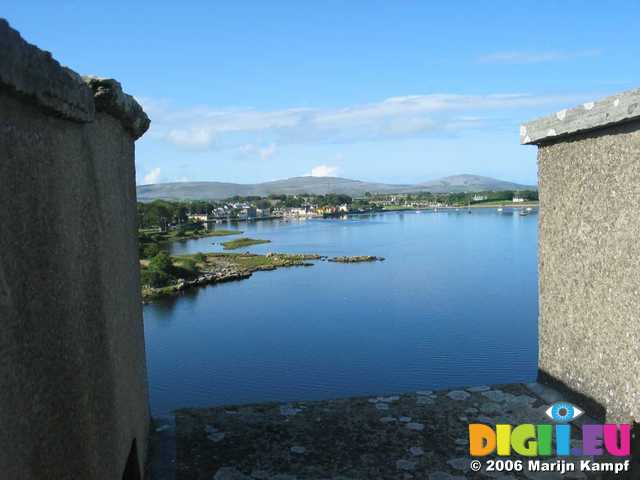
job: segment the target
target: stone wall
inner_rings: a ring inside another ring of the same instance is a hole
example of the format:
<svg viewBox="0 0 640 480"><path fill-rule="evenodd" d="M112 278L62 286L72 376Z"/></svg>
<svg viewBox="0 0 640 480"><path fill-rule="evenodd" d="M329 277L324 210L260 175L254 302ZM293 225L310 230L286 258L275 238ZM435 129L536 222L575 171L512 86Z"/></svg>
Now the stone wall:
<svg viewBox="0 0 640 480"><path fill-rule="evenodd" d="M522 142L539 146L538 156L540 205L539 230L539 346L539 365L543 373L602 405L611 421L640 421L640 265L640 91L632 91L580 106L524 125L521 130Z"/></svg>
<svg viewBox="0 0 640 480"><path fill-rule="evenodd" d="M148 128L149 120L133 98L125 94L114 80L84 79L60 65L48 54L27 43L5 22L0 20L0 259L0 472L3 479L121 479L127 467L127 479L144 473L149 420L143 331L137 260L134 142Z"/></svg>

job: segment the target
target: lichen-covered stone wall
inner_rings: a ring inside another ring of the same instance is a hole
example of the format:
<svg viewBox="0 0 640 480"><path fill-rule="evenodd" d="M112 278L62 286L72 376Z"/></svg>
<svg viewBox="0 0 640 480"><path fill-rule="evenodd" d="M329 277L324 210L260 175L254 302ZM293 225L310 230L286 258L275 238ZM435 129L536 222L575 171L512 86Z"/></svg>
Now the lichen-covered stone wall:
<svg viewBox="0 0 640 480"><path fill-rule="evenodd" d="M137 261L134 142L148 128L149 120L135 100L123 93L117 81L85 79L59 65L50 55L25 42L6 22L0 20L0 239L0 477L15 479L122 479L128 461L141 470L145 461L149 419L143 332ZM135 442L136 458L130 457Z"/></svg>
<svg viewBox="0 0 640 480"><path fill-rule="evenodd" d="M579 393L591 398L606 408L608 420L624 422L640 419L640 278L640 120L627 118L623 124L601 126L583 121L584 131L557 140L551 136L538 138L540 211L539 222L539 361L540 369ZM565 119L558 115L526 126L528 132L540 130L540 123L557 131L564 127L553 124ZM612 118L603 110L601 118ZM620 105L611 100L611 109ZM635 91L620 98L639 94Z"/></svg>

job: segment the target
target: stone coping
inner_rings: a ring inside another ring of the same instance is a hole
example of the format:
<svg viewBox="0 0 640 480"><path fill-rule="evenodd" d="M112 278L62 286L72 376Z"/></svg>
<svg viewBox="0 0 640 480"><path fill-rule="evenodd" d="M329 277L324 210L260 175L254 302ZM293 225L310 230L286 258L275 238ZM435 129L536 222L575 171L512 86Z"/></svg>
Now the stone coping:
<svg viewBox="0 0 640 480"><path fill-rule="evenodd" d="M605 128L614 125L640 119L640 88L613 95L593 102L587 102L575 108L561 110L552 115L531 121L522 125L520 129L521 144L536 145L547 143L551 143L571 135Z"/></svg>
<svg viewBox="0 0 640 480"><path fill-rule="evenodd" d="M73 121L84 123L93 122L96 111L102 111L116 117L136 140L148 129L150 123L149 119L135 99L123 92L119 83L111 79L83 78L71 69L60 65L49 52L41 50L23 39L18 31L14 30L5 19L0 18L0 88L30 101L54 115Z"/></svg>
<svg viewBox="0 0 640 480"><path fill-rule="evenodd" d="M92 89L96 110L104 112L109 114L120 120L124 128L128 130L135 140L140 137L147 131L150 125L150 120L136 100L130 95L124 93L120 83L113 79L106 79L95 77L84 77L83 80Z"/></svg>

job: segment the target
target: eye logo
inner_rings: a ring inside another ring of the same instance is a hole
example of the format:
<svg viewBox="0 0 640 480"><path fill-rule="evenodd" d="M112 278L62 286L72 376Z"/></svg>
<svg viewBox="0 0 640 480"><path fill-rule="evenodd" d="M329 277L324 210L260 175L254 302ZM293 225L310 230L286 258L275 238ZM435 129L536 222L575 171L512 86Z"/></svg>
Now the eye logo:
<svg viewBox="0 0 640 480"><path fill-rule="evenodd" d="M553 420L559 423L567 423L576 419L581 416L584 412L579 408L567 402L557 402L550 406L545 412L546 415Z"/></svg>

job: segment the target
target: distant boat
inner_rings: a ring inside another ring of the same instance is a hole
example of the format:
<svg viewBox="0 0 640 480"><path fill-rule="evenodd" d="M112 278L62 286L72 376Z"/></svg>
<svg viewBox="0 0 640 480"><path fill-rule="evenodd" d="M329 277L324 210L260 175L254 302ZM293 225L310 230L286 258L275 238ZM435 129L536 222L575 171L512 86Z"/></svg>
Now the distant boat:
<svg viewBox="0 0 640 480"><path fill-rule="evenodd" d="M497 210L498 212L502 212L503 210L503 208L502 207L498 207Z"/></svg>
<svg viewBox="0 0 640 480"><path fill-rule="evenodd" d="M533 210L532 207L527 207L526 210L530 212Z"/></svg>
<svg viewBox="0 0 640 480"><path fill-rule="evenodd" d="M519 213L520 216L526 216L530 214L530 212L526 210L521 210Z"/></svg>

